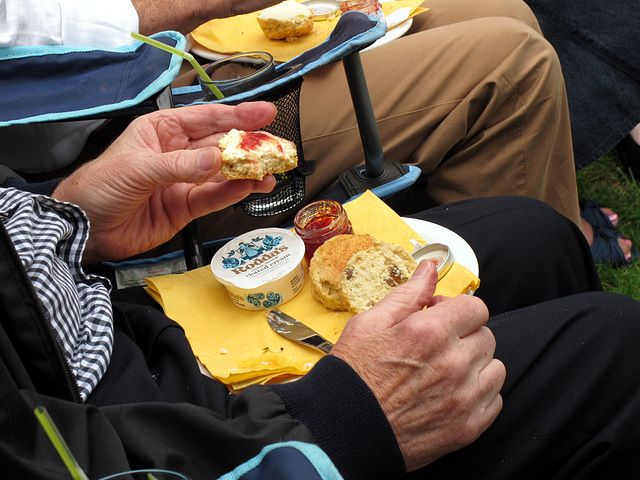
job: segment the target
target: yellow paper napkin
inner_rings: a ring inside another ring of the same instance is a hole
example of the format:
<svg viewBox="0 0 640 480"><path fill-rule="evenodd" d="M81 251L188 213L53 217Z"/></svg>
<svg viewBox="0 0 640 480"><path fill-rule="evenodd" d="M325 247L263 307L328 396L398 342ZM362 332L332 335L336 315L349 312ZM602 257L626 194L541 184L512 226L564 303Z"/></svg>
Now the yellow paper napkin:
<svg viewBox="0 0 640 480"><path fill-rule="evenodd" d="M208 266L181 274L147 278L147 291L163 307L165 314L183 327L195 354L211 375L225 384L234 392L249 385L266 383L304 374L322 357L322 353L288 340L273 332L266 321L266 312L243 310L233 304L229 298L224 287L214 277ZM378 239L399 244L411 252L413 248L412 240L423 240L395 212L369 191L355 200L344 205L355 233L368 233ZM310 282L306 281L302 290L294 299L277 308L299 319L332 342L336 341L351 315L347 312L334 312L327 309L311 296ZM478 279L464 267L455 263L438 285L436 294L457 295L477 286Z"/></svg>
<svg viewBox="0 0 640 480"><path fill-rule="evenodd" d="M325 21L314 22L314 29L307 34L298 37L295 41L289 42L282 40L271 40L266 37L259 26L257 19L259 12L253 12L248 14L220 19L214 19L196 28L191 34L194 40L203 47L216 53L228 55L251 51L265 51L271 53L277 62L285 62L322 43L332 32L339 17L335 17ZM410 7L412 9L408 17L410 18L429 9L419 7L423 0L403 0L382 3L386 16L402 8Z"/></svg>
<svg viewBox="0 0 640 480"><path fill-rule="evenodd" d="M379 240L399 244L409 252L413 251L414 245L411 240L416 240L421 244L427 243L386 204L369 191L367 191L355 200L344 205L346 211L355 233L369 233ZM453 296L470 291L475 291L479 285L479 278L466 267L454 261L450 270L438 283L435 295Z"/></svg>

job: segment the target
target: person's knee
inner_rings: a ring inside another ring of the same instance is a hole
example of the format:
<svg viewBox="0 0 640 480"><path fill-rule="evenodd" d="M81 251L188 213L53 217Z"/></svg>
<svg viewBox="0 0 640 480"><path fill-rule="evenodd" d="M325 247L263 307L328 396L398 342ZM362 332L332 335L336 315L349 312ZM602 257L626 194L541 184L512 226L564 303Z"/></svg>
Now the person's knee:
<svg viewBox="0 0 640 480"><path fill-rule="evenodd" d="M512 226L512 231L517 232L521 239L534 238L539 238L544 231L544 240L550 248L554 247L558 249L563 248L570 250L577 248L579 242L583 240L583 236L580 230L573 222L546 203L534 198L521 196L523 197L504 197L507 201L505 205L509 207L504 209L503 213L505 217L502 221ZM500 203L500 197L495 200Z"/></svg>
<svg viewBox="0 0 640 480"><path fill-rule="evenodd" d="M580 299L580 304L585 314L581 316L581 331L590 331L593 338L597 338L608 351L614 348L624 351L624 355L638 356L637 340L640 336L640 302L628 296L618 293L601 291L581 294Z"/></svg>
<svg viewBox="0 0 640 480"><path fill-rule="evenodd" d="M502 232L503 240L506 244L517 246L525 251L532 248L540 249L553 248L557 251L571 251L581 248L580 243L584 241L583 235L579 229L572 221L544 202L534 198L523 196L499 196L476 199L462 202L468 202L468 214L470 218L470 223L475 223L487 231ZM476 214L480 212L485 212L480 217Z"/></svg>
<svg viewBox="0 0 640 480"><path fill-rule="evenodd" d="M458 24L453 27L463 32L465 40L464 48L468 49L468 54L477 56L478 60L475 67L478 73L483 73L496 81L496 77L491 72L504 77L519 90L520 84L530 79L534 82L540 82L547 78L555 82L562 78L559 59L555 50L539 31L532 28L523 22L514 18L497 16L478 19Z"/></svg>
<svg viewBox="0 0 640 480"><path fill-rule="evenodd" d="M537 19L527 4L521 0L493 0L489 2L482 0L425 0L421 7L429 8L429 12L415 18L411 33L428 28L433 28L481 18L494 17L505 17L515 19L524 23L535 30L540 31Z"/></svg>

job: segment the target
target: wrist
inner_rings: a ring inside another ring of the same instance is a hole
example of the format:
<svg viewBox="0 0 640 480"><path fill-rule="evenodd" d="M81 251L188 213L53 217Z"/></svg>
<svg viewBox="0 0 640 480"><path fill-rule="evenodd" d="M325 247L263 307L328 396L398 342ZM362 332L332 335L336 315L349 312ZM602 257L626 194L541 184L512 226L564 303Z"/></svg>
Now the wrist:
<svg viewBox="0 0 640 480"><path fill-rule="evenodd" d="M130 0L138 13L139 32L145 35L149 35L166 30L175 30L186 35L203 23L213 18L228 16L224 14L221 2L208 0L180 0L176 1L158 0Z"/></svg>
<svg viewBox="0 0 640 480"><path fill-rule="evenodd" d="M391 426L375 396L369 387L347 363L335 356L329 355L320 360L308 374L295 382L270 387L281 397L290 415L305 425L311 432L318 444L330 457L345 479L354 478L382 479L403 478L406 472L404 460Z"/></svg>

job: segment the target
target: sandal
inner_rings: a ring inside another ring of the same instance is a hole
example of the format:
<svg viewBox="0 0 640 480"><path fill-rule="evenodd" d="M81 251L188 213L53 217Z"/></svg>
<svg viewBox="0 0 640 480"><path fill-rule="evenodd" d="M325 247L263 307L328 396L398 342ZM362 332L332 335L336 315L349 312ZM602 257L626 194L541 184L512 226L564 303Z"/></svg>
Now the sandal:
<svg viewBox="0 0 640 480"><path fill-rule="evenodd" d="M580 216L592 226L613 230L616 228L607 214L602 211L601 206L595 199L590 199L580 203Z"/></svg>
<svg viewBox="0 0 640 480"><path fill-rule="evenodd" d="M619 232L609 229L597 226L593 226L593 241L591 248L593 259L596 264L612 264L620 266L627 265L631 263L638 258L639 254L638 249L634 246L631 250L631 257L627 260L623 251L618 243L618 239L623 237Z"/></svg>

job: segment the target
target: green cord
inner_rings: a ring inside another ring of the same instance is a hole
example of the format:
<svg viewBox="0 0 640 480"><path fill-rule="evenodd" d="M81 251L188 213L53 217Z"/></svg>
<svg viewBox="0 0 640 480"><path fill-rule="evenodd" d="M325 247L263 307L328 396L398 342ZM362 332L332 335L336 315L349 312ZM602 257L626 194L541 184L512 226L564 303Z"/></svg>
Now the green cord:
<svg viewBox="0 0 640 480"><path fill-rule="evenodd" d="M45 407L39 405L34 412L55 448L73 477L76 480L89 480L71 452L68 446L53 421Z"/></svg>
<svg viewBox="0 0 640 480"><path fill-rule="evenodd" d="M132 31L131 35L133 38L168 52L179 56L188 61L204 81L207 82L207 85L211 90L218 100L223 99L224 95L220 91L212 82L211 78L206 73L195 59L190 53L182 51L151 38Z"/></svg>

